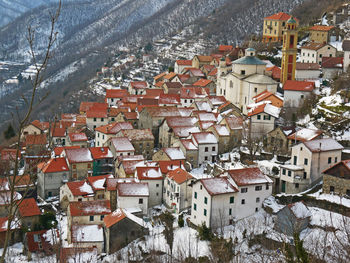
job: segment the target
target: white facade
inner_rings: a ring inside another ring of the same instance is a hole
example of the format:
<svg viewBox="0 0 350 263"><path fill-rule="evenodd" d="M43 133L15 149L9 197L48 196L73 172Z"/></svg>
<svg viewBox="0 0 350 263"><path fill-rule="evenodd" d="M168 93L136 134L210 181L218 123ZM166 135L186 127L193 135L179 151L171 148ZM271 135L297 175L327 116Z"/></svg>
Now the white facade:
<svg viewBox="0 0 350 263"><path fill-rule="evenodd" d="M97 117L95 118L86 118L86 124L88 128L92 131L94 131L94 129L101 126L109 124L108 123L108 117L102 118Z"/></svg>
<svg viewBox="0 0 350 263"><path fill-rule="evenodd" d="M175 208L175 209L177 213L191 206L192 202L192 186L190 186L192 181L190 179L186 182L184 182L180 184L177 183L173 180L167 177L166 177L164 181L164 190L163 199L165 203L168 207Z"/></svg>
<svg viewBox="0 0 350 263"><path fill-rule="evenodd" d="M162 179L158 180L154 180L150 179L152 180L139 180L143 183L148 183L149 191L149 195L148 206L151 207L159 205L163 204L162 203L163 184L163 180Z"/></svg>
<svg viewBox="0 0 350 263"><path fill-rule="evenodd" d="M303 63L316 63L321 64L323 56L324 57L335 57L336 55L336 48L328 44L316 50L312 49L305 48L301 47L300 60Z"/></svg>
<svg viewBox="0 0 350 263"><path fill-rule="evenodd" d="M287 107L299 107L303 104L304 100L310 96L312 92L308 91L301 91L285 90L284 93L284 106Z"/></svg>
<svg viewBox="0 0 350 263"><path fill-rule="evenodd" d="M275 118L272 116L263 112L263 113L258 114L250 117L250 125L251 137L253 138L257 138L265 135L271 131L274 130L275 126Z"/></svg>
<svg viewBox="0 0 350 263"><path fill-rule="evenodd" d="M295 74L295 79L299 81L308 80L316 80L320 78L321 70L300 70L296 69Z"/></svg>
<svg viewBox="0 0 350 263"><path fill-rule="evenodd" d="M347 71L350 64L350 51L344 51L344 55L343 66L343 71L345 72Z"/></svg>
<svg viewBox="0 0 350 263"><path fill-rule="evenodd" d="M121 196L117 195L117 208L137 208L141 209L143 214L147 214L148 206L148 197L142 196Z"/></svg>

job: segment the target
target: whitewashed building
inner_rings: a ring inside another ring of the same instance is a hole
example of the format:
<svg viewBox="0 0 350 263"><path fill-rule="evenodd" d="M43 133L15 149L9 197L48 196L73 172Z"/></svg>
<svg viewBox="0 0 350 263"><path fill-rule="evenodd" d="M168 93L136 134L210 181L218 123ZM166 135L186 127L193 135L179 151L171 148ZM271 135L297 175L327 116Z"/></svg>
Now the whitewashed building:
<svg viewBox="0 0 350 263"><path fill-rule="evenodd" d="M147 214L148 207L149 191L148 184L146 183L132 182L123 182L117 184L117 208L130 209L130 208L135 209L139 209L141 210L143 214Z"/></svg>

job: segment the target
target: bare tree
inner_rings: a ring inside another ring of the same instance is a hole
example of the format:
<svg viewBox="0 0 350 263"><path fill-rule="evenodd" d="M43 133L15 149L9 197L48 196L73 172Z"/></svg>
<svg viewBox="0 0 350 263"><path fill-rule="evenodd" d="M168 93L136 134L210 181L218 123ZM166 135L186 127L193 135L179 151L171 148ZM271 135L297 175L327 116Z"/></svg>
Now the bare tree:
<svg viewBox="0 0 350 263"><path fill-rule="evenodd" d="M32 81L32 88L30 97L28 99L23 96L22 97L27 107L26 111L22 117L18 109L16 115L18 123L16 143L16 155L13 161L14 161L13 175L9 183L8 213L8 221L7 230L4 243L4 248L0 259L0 263L4 263L11 237L11 229L12 223L16 218L18 208L24 199L29 188L24 193L19 199L15 187L17 182L21 179L21 175L19 172L20 164L19 159L21 148L21 138L24 129L29 122L34 108L38 106L46 97L48 95L45 95L36 102L37 98L37 93L41 83L43 82L45 70L52 55L52 50L57 38L57 34L55 27L58 20L61 8L61 1L59 1L58 7L55 13L50 13L50 18L51 26L46 49L40 62L35 51L35 30L30 24L28 27L28 33L27 40L29 44L30 51L30 55L36 71L34 79ZM28 171L29 174L34 177L33 171Z"/></svg>

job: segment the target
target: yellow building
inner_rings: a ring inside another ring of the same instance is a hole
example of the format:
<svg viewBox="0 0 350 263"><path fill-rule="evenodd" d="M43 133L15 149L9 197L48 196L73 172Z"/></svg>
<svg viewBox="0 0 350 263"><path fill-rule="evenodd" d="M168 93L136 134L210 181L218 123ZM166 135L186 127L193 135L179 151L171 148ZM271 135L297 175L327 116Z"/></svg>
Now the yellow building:
<svg viewBox="0 0 350 263"><path fill-rule="evenodd" d="M291 15L290 15L286 13L280 12L264 18L263 31L263 37L262 41L266 43L271 42L278 42L282 41L283 30L286 26L287 21L291 18Z"/></svg>
<svg viewBox="0 0 350 263"><path fill-rule="evenodd" d="M331 34L334 30L335 28L334 26L316 25L309 28L310 35L309 38L311 42L322 43L322 44L325 43L325 44L329 42L329 39Z"/></svg>
<svg viewBox="0 0 350 263"><path fill-rule="evenodd" d="M281 78L280 82L283 84L288 80L295 80L296 61L297 51L298 32L297 31L297 23L293 17L292 17L286 22L286 27L283 31L283 38L282 57Z"/></svg>

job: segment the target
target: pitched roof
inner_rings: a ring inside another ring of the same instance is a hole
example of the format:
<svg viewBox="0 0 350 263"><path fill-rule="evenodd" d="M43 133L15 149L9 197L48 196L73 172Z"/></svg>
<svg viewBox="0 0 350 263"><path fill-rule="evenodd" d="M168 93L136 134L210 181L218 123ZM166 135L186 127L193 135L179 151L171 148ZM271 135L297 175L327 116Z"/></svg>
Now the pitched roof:
<svg viewBox="0 0 350 263"><path fill-rule="evenodd" d="M69 205L70 212L71 216L79 216L100 215L105 215L111 213L110 202L109 200L95 200L91 201L86 201L70 202Z"/></svg>
<svg viewBox="0 0 350 263"><path fill-rule="evenodd" d="M265 113L274 117L277 118L279 117L279 112L280 114L281 109L269 103L262 101L264 102L258 103L251 108L248 112L248 117L256 115L264 112Z"/></svg>
<svg viewBox="0 0 350 263"><path fill-rule="evenodd" d="M342 44L342 47L343 51L350 51L350 40L344 40Z"/></svg>
<svg viewBox="0 0 350 263"><path fill-rule="evenodd" d="M303 128L289 135L287 138L294 141L295 140L303 142L312 140L316 138L322 134L324 132L321 130L316 130L307 128Z"/></svg>
<svg viewBox="0 0 350 263"><path fill-rule="evenodd" d="M1 160L3 160L14 161L16 158L17 153L17 149L2 149L1 154ZM19 150L18 153L19 158L21 157L21 153Z"/></svg>
<svg viewBox="0 0 350 263"><path fill-rule="evenodd" d="M82 181L78 181L66 182L67 186L73 195L74 196L81 196L94 195L94 192L91 186L87 181L83 180Z"/></svg>
<svg viewBox="0 0 350 263"><path fill-rule="evenodd" d="M198 55L194 56L197 57L200 62L211 62L213 59L213 57L211 56Z"/></svg>
<svg viewBox="0 0 350 263"><path fill-rule="evenodd" d="M124 112L123 114L126 120L138 120L139 118L138 113L136 112Z"/></svg>
<svg viewBox="0 0 350 263"><path fill-rule="evenodd" d="M290 19L291 17L292 16L288 14L283 12L279 12L279 13L274 14L270 16L264 18L264 19L269 20L277 20L286 21Z"/></svg>
<svg viewBox="0 0 350 263"><path fill-rule="evenodd" d="M123 209L119 208L110 214L106 216L105 216L103 220L106 227L109 228L122 220L127 217L123 211Z"/></svg>
<svg viewBox="0 0 350 263"><path fill-rule="evenodd" d="M148 85L146 81L132 81L134 82L130 82L130 86L134 89L145 89L149 86Z"/></svg>
<svg viewBox="0 0 350 263"><path fill-rule="evenodd" d="M49 122L42 122L38 120L35 120L31 122L32 125L43 131L49 129Z"/></svg>
<svg viewBox="0 0 350 263"><path fill-rule="evenodd" d="M241 129L243 128L243 119L241 117L231 116L227 116L229 117L225 117L226 122L230 130Z"/></svg>
<svg viewBox="0 0 350 263"><path fill-rule="evenodd" d="M324 68L337 68L342 69L343 67L343 63L344 57L322 57L322 62L321 67Z"/></svg>
<svg viewBox="0 0 350 263"><path fill-rule="evenodd" d="M118 196L140 196L138 197L145 196L149 196L149 192L148 183L134 182L121 182L123 183L118 183L117 186Z"/></svg>
<svg viewBox="0 0 350 263"><path fill-rule="evenodd" d="M164 148L162 149L168 157L172 160L185 160L186 158L183 153L179 147L171 147L169 148Z"/></svg>
<svg viewBox="0 0 350 263"><path fill-rule="evenodd" d="M229 170L227 171L229 175L234 181L238 186L242 186L267 183L272 183L272 180L267 177L267 176L263 174L259 168L245 168L241 169Z"/></svg>
<svg viewBox="0 0 350 263"><path fill-rule="evenodd" d="M160 107L156 106L158 107L151 107L145 108L141 111L146 111L153 117L166 117L177 116L181 116L181 113L180 113L178 108L173 106L164 106Z"/></svg>
<svg viewBox="0 0 350 263"><path fill-rule="evenodd" d="M106 108L100 108L102 109L98 108L97 109L95 108L89 108L91 109L87 110L86 115L87 118L106 118L109 116L107 115L108 109Z"/></svg>
<svg viewBox="0 0 350 263"><path fill-rule="evenodd" d="M54 148L54 152L55 156L60 156L64 150L65 151L67 149L78 149L81 147L79 146L61 146L63 147L59 146L61 147L56 147Z"/></svg>
<svg viewBox="0 0 350 263"><path fill-rule="evenodd" d="M301 46L301 49L318 50L323 47L327 45L327 44L324 43L310 42L308 43L307 43L303 46Z"/></svg>
<svg viewBox="0 0 350 263"><path fill-rule="evenodd" d="M164 104L169 105L169 104L173 105L177 105L181 104L180 100L180 96L177 92L177 94L164 94L160 95L159 100L159 104Z"/></svg>
<svg viewBox="0 0 350 263"><path fill-rule="evenodd" d="M47 141L47 139L46 134L27 134L25 138L25 142L26 146L31 145L46 145Z"/></svg>
<svg viewBox="0 0 350 263"><path fill-rule="evenodd" d="M228 180L227 178L223 177L216 177L212 178L202 179L200 181L209 194L212 196L224 194L231 194L239 191L238 190L238 189L233 186Z"/></svg>
<svg viewBox="0 0 350 263"><path fill-rule="evenodd" d="M208 85L212 83L213 83L213 81L208 79L200 79L191 85L195 86L206 87Z"/></svg>
<svg viewBox="0 0 350 263"><path fill-rule="evenodd" d="M112 153L108 147L93 147L89 148L90 151L93 159L95 160L104 159L111 159L113 158L113 154Z"/></svg>
<svg viewBox="0 0 350 263"><path fill-rule="evenodd" d="M181 184L193 178L191 174L190 174L186 171L184 169L178 168L174 170L168 172L166 176L171 179L175 181L177 184Z"/></svg>
<svg viewBox="0 0 350 263"><path fill-rule="evenodd" d="M321 67L318 63L303 63L297 62L296 65L296 70L320 70L320 66Z"/></svg>
<svg viewBox="0 0 350 263"><path fill-rule="evenodd" d="M42 171L44 173L52 173L69 171L69 168L65 158L63 157L59 157L61 158L53 158L46 162L39 163L38 165L38 169Z"/></svg>
<svg viewBox="0 0 350 263"><path fill-rule="evenodd" d="M176 160L164 161L160 160L162 161L158 161L158 164L160 168L162 174L164 175L168 173L170 171L174 170L178 168L184 168L183 164L184 164L185 161L183 160Z"/></svg>
<svg viewBox="0 0 350 263"><path fill-rule="evenodd" d="M21 217L27 217L41 215L41 212L34 198L26 198L28 199L23 199L20 203L18 207L18 210Z"/></svg>
<svg viewBox="0 0 350 263"><path fill-rule="evenodd" d="M283 88L285 90L296 91L300 91L309 92L313 91L314 87L315 87L315 83L313 82L303 81L291 80L287 80L284 85Z"/></svg>
<svg viewBox="0 0 350 263"><path fill-rule="evenodd" d="M218 142L215 136L210 132L201 132L199 133L193 133L192 135L194 143L198 145L199 144L214 144L218 143Z"/></svg>
<svg viewBox="0 0 350 263"><path fill-rule="evenodd" d="M230 136L230 134L227 128L225 127L227 126L221 125L213 125L213 126L215 130L219 136Z"/></svg>
<svg viewBox="0 0 350 263"><path fill-rule="evenodd" d="M88 139L85 133L69 133L69 137L71 142L87 142L88 140Z"/></svg>
<svg viewBox="0 0 350 263"><path fill-rule="evenodd" d="M246 56L239 59L233 61L232 64L250 65L265 65L267 64L258 58L254 56Z"/></svg>
<svg viewBox="0 0 350 263"><path fill-rule="evenodd" d="M127 90L119 89L107 89L106 92L106 96L104 97L109 98L122 98L128 96L129 94Z"/></svg>
<svg viewBox="0 0 350 263"><path fill-rule="evenodd" d="M229 52L233 50L233 46L231 45L219 45L218 50L220 52Z"/></svg>
<svg viewBox="0 0 350 263"><path fill-rule="evenodd" d="M281 68L280 68L276 66L271 66L273 67L268 67L267 66L266 71L271 71L272 73L272 78L275 79L280 79L281 73Z"/></svg>
<svg viewBox="0 0 350 263"><path fill-rule="evenodd" d="M186 68L184 71L184 73L189 73L187 74L191 73L193 76L198 77L205 77L205 75L202 71L202 70L195 68Z"/></svg>
<svg viewBox="0 0 350 263"><path fill-rule="evenodd" d="M65 149L67 159L70 164L74 163L78 163L93 162L93 159L90 150L87 148L79 148L75 149Z"/></svg>
<svg viewBox="0 0 350 263"><path fill-rule="evenodd" d="M49 253L53 252L53 243L54 245L56 240L57 241L59 237L59 232L55 229L51 229L49 230L45 230L26 232L26 238L28 249L31 252L38 252L43 250L47 253Z"/></svg>
<svg viewBox="0 0 350 263"><path fill-rule="evenodd" d="M315 25L309 28L310 31L325 31L327 32L336 27L333 26L319 25Z"/></svg>
<svg viewBox="0 0 350 263"><path fill-rule="evenodd" d="M110 139L111 145L112 143L114 147L116 152L121 152L132 151L134 152L135 150L129 139L126 137L115 137L117 138L112 138Z"/></svg>
<svg viewBox="0 0 350 263"><path fill-rule="evenodd" d="M150 129L131 129L129 130L123 130L121 131L124 137L127 137L131 142L136 141L150 140L154 140L154 137Z"/></svg>
<svg viewBox="0 0 350 263"><path fill-rule="evenodd" d="M166 117L165 120L167 124L170 128L179 127L193 126L198 120L196 117L183 117L179 116L181 117Z"/></svg>
<svg viewBox="0 0 350 263"><path fill-rule="evenodd" d="M312 152L321 152L330 151L341 150L345 148L335 140L331 138L322 138L324 139L319 139L303 142L306 147Z"/></svg>
<svg viewBox="0 0 350 263"><path fill-rule="evenodd" d="M113 178L113 175L102 175L98 176L91 176L87 177L87 180L91 186L93 190L94 191L103 190L105 189L104 185L107 179L112 178Z"/></svg>
<svg viewBox="0 0 350 263"><path fill-rule="evenodd" d="M133 129L133 127L131 123L127 122L117 122L98 127L94 130L105 134L117 134L119 131L129 129Z"/></svg>
<svg viewBox="0 0 350 263"><path fill-rule="evenodd" d="M98 242L103 242L104 240L104 233L102 225L93 224L92 226L91 224L83 225L73 224L71 227L71 239L73 243Z"/></svg>
<svg viewBox="0 0 350 263"><path fill-rule="evenodd" d="M192 66L192 60L176 60L176 62L178 65L187 66Z"/></svg>
<svg viewBox="0 0 350 263"><path fill-rule="evenodd" d="M180 141L186 150L198 150L198 147L193 143L192 139L184 139L180 140Z"/></svg>
<svg viewBox="0 0 350 263"><path fill-rule="evenodd" d="M0 232L3 232L7 231L8 225L8 217L0 217ZM20 229L21 227L19 220L16 219L12 221L11 230Z"/></svg>
<svg viewBox="0 0 350 263"><path fill-rule="evenodd" d="M143 166L141 167L136 167L136 174L139 180L158 180L163 179L163 177L160 169L157 165L157 167L147 167Z"/></svg>
<svg viewBox="0 0 350 263"><path fill-rule="evenodd" d="M330 170L334 168L335 166L342 165L350 172L350 159L346 160L343 160L339 162L338 162L330 167L324 170L322 173L326 173Z"/></svg>

